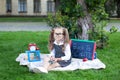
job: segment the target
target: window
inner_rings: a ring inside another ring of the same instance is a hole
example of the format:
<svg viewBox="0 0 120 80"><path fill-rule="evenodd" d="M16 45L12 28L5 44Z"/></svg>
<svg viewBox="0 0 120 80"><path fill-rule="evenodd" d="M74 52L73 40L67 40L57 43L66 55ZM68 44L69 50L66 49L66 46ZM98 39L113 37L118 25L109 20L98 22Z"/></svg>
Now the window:
<svg viewBox="0 0 120 80"><path fill-rule="evenodd" d="M47 11L50 12L54 12L54 2L50 0L48 1L47 2Z"/></svg>
<svg viewBox="0 0 120 80"><path fill-rule="evenodd" d="M12 10L11 9L12 7L11 0L7 0L6 3L6 12L11 12Z"/></svg>
<svg viewBox="0 0 120 80"><path fill-rule="evenodd" d="M34 0L34 12L40 12L41 10L41 5L39 4L41 4L40 0Z"/></svg>
<svg viewBox="0 0 120 80"><path fill-rule="evenodd" d="M27 12L27 4L26 0L19 0L18 5L18 11L21 12Z"/></svg>

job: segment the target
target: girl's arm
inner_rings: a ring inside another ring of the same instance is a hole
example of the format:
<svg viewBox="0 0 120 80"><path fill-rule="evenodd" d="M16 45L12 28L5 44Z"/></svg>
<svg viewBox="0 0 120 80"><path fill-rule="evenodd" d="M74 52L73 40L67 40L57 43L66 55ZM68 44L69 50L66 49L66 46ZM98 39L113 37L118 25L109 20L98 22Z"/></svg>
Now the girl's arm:
<svg viewBox="0 0 120 80"><path fill-rule="evenodd" d="M53 49L50 53L49 55L50 57L54 57L55 55L55 49Z"/></svg>
<svg viewBox="0 0 120 80"><path fill-rule="evenodd" d="M61 60L69 60L71 57L71 53L70 46L71 45L67 44L64 52L65 54L65 56L61 57Z"/></svg>

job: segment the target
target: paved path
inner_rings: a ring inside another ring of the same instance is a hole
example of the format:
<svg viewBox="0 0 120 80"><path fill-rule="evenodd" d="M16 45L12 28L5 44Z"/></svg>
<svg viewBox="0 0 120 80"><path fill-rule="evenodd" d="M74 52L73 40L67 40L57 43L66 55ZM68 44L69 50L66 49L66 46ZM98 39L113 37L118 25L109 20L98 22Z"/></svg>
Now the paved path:
<svg viewBox="0 0 120 80"><path fill-rule="evenodd" d="M108 23L108 24L105 28L105 30L109 31L112 26L116 26L114 27L118 28L119 33L120 31L120 23Z"/></svg>
<svg viewBox="0 0 120 80"><path fill-rule="evenodd" d="M45 22L0 22L0 31L47 31L51 29Z"/></svg>
<svg viewBox="0 0 120 80"><path fill-rule="evenodd" d="M48 26L46 22L0 22L0 31L49 31L51 28ZM106 28L105 26L105 30L109 31L109 29L113 26L117 27L119 32L120 30L120 23L109 23L107 26Z"/></svg>

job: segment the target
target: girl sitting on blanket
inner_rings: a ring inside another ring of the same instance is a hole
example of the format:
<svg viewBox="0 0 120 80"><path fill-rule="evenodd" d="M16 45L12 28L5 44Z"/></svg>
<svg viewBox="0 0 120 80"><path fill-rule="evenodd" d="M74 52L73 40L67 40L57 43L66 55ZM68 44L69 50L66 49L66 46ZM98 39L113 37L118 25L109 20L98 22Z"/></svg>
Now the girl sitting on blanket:
<svg viewBox="0 0 120 80"><path fill-rule="evenodd" d="M50 35L49 39L49 43L48 47L50 51L50 53L48 57L47 55L44 59L44 63L43 67L37 67L32 70L37 73L38 72L48 73L48 71L54 68L59 67L64 67L68 66L71 62L71 52L69 42L69 37L68 30L66 28L60 27L56 27L52 29Z"/></svg>

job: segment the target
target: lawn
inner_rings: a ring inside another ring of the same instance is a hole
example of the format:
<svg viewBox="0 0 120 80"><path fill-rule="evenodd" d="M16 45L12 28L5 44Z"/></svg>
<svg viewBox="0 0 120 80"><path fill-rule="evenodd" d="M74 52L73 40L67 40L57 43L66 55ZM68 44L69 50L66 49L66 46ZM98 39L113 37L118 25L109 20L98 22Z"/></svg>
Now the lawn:
<svg viewBox="0 0 120 80"><path fill-rule="evenodd" d="M26 51L24 50L27 50L28 46L29 43L33 42L37 44L41 51L41 53L48 53L47 44L48 42L49 32L44 31L42 32L25 32L22 31L18 32L0 32L0 69L0 80L120 80L120 75L119 77L120 71L120 63L119 65L120 57L120 53L119 55L120 49L120 32L115 33L111 35L110 36L110 43L108 47L104 49L97 49L97 56L100 60L106 64L106 69L94 70L95 69L84 70L66 71L51 71L47 74L41 73L37 74L29 72L28 68L25 66L20 66L18 62L15 61L16 57L21 53Z"/></svg>
<svg viewBox="0 0 120 80"><path fill-rule="evenodd" d="M47 17L0 17L0 22L43 22L47 21Z"/></svg>
<svg viewBox="0 0 120 80"><path fill-rule="evenodd" d="M0 22L46 22L47 21L47 17L25 17L27 16L24 17L20 16L22 17L15 16L17 17L0 17ZM108 20L107 19L108 23L120 23L120 19L112 19L112 18Z"/></svg>
<svg viewBox="0 0 120 80"><path fill-rule="evenodd" d="M107 21L109 22L107 23L120 23L120 19L111 19Z"/></svg>

